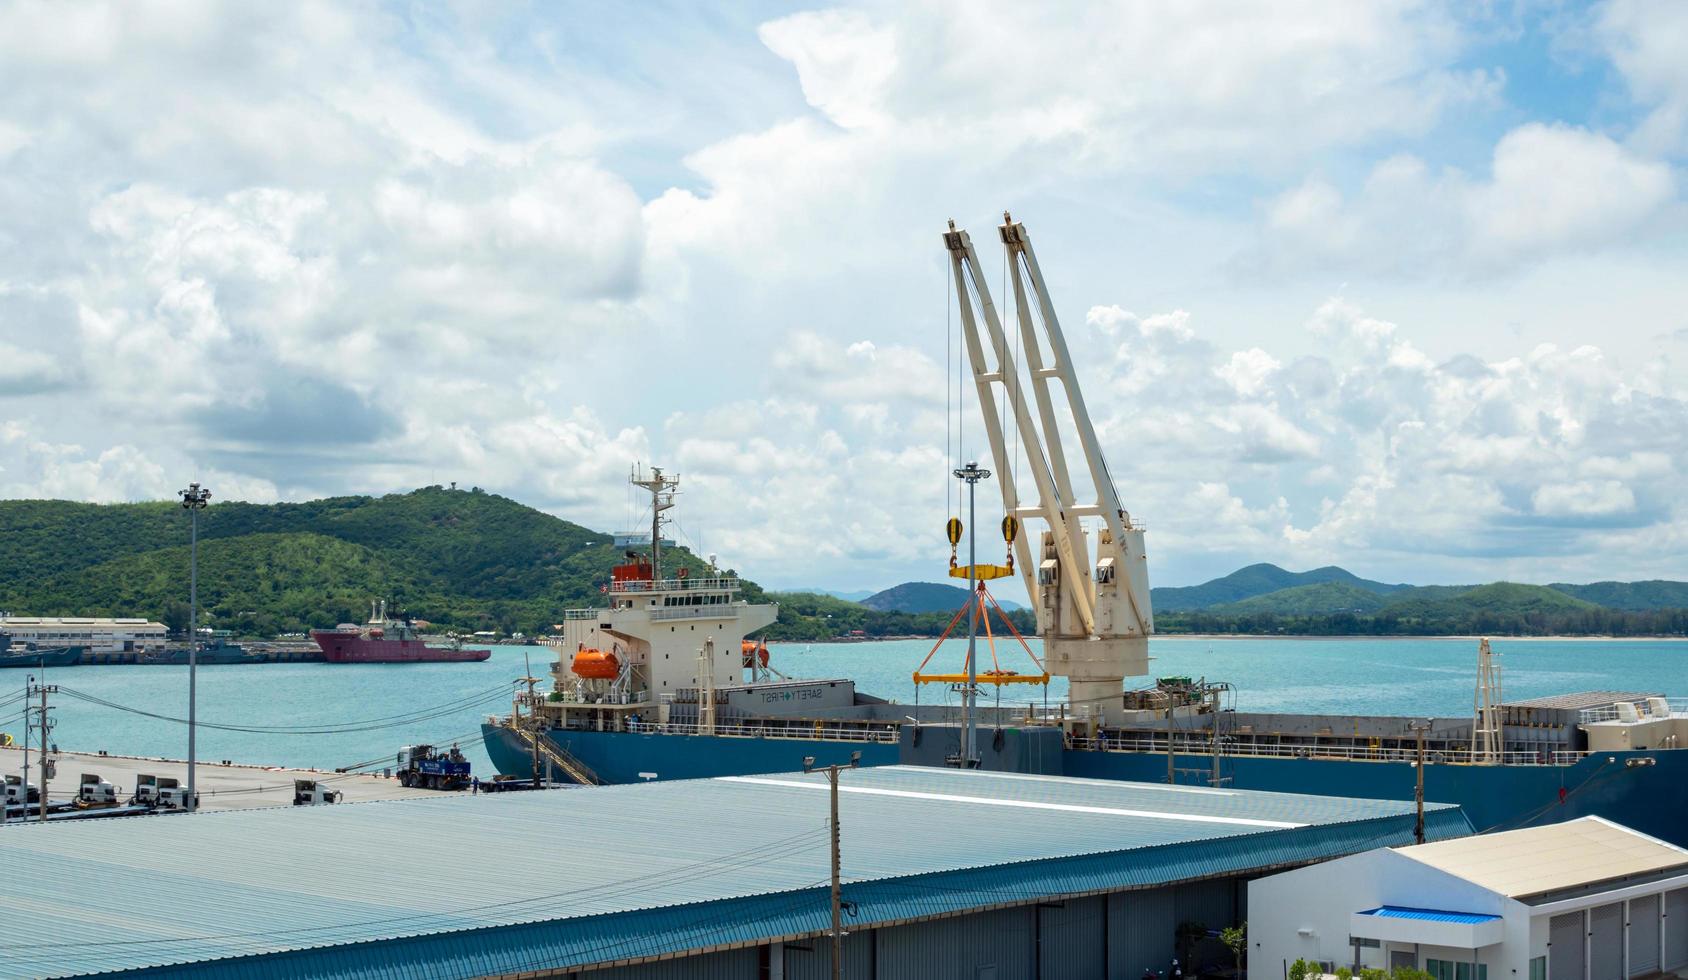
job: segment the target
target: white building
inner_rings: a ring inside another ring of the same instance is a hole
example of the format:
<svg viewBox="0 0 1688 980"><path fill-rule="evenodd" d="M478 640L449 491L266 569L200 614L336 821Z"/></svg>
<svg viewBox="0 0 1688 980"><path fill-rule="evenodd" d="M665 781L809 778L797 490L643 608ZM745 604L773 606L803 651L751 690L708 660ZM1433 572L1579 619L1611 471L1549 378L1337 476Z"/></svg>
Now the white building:
<svg viewBox="0 0 1688 980"><path fill-rule="evenodd" d="M1249 884L1249 970L1254 980L1279 980L1296 959L1322 962L1327 973L1340 966L1423 969L1442 980L1623 980L1664 975L1688 967L1688 851L1594 816L1563 823L1395 849L1383 848L1257 880Z"/></svg>
<svg viewBox="0 0 1688 980"><path fill-rule="evenodd" d="M0 616L0 632L11 636L15 650L32 644L39 648L84 647L91 652L106 653L162 648L168 631L162 624L142 619L119 618L45 617Z"/></svg>

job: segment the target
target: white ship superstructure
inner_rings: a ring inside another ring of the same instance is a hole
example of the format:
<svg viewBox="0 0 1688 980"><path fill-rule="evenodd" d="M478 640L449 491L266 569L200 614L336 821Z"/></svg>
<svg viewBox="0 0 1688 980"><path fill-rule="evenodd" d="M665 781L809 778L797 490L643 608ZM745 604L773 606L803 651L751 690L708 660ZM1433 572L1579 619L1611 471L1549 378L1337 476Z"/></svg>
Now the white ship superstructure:
<svg viewBox="0 0 1688 980"><path fill-rule="evenodd" d="M611 731L690 730L711 733L754 714L782 714L781 708L837 708L854 703L854 685L847 681L767 681L766 647L746 642L746 636L772 624L778 618L778 605L744 601L738 578L717 572L712 559L708 569L695 575L683 563L666 570L662 560L664 513L673 507L679 480L654 467L648 475L635 471L631 483L651 493L652 523L647 553L628 552L624 563L614 568L600 607L568 610L559 634L546 642L561 655L552 666L553 690L549 696L530 695L520 700L546 729Z"/></svg>

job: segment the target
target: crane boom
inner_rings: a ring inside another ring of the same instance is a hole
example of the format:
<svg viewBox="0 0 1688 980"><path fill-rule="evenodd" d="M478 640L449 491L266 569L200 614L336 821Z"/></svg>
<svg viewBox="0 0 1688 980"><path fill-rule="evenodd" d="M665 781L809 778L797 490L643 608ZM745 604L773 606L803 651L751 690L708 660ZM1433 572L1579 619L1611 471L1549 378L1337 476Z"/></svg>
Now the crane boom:
<svg viewBox="0 0 1688 980"><path fill-rule="evenodd" d="M1006 215L998 231L1012 268L1015 308L1024 367L1010 353L1009 340L997 313L969 236L951 222L944 237L956 286L965 344L1007 512L1022 519L1044 522L1036 564L1030 560L1029 528L1015 540L1016 560L1035 608L1049 672L1068 677L1076 716L1113 724L1123 719L1123 678L1148 673L1147 637L1153 630L1144 535L1121 505L1073 369L1071 357L1026 229ZM1079 503L1068 466L1052 383L1059 382L1096 496L1095 503ZM1035 503L1021 501L996 407L1000 384L1036 489ZM1097 519L1094 565L1084 518ZM1036 416L1024 396L1028 381Z"/></svg>

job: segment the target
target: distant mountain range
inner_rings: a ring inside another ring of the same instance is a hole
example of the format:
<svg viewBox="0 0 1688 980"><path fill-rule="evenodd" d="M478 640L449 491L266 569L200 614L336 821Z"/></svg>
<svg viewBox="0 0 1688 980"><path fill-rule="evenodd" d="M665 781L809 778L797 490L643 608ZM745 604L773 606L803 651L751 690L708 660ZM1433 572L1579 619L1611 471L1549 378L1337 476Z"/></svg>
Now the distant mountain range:
<svg viewBox="0 0 1688 980"><path fill-rule="evenodd" d="M1150 595L1156 612L1206 609L1215 606L1243 601L1286 590L1316 586L1336 586L1321 592L1339 604L1361 593L1373 596L1381 596L1411 588L1407 585L1382 583L1361 578L1337 566L1327 566L1304 572L1291 572L1273 564L1261 563L1248 566L1222 577L1194 586L1153 588Z"/></svg>
<svg viewBox="0 0 1688 980"><path fill-rule="evenodd" d="M1195 586L1153 588L1151 597L1155 615L1200 614L1229 617L1270 616L1284 617L1383 616L1399 619L1441 621L1481 614L1561 614L1600 609L1638 611L1688 608L1688 582L1664 580L1537 585L1504 582L1449 586L1422 586L1368 580L1335 565L1295 573L1270 563L1258 563ZM965 588L949 584L908 582L874 593L845 593L814 589L802 591L833 596L882 612L927 613L959 609L966 596ZM1003 608L1022 609L1022 605L1004 601Z"/></svg>
<svg viewBox="0 0 1688 980"><path fill-rule="evenodd" d="M1688 608L1688 582L1662 580L1539 585L1502 582L1475 585L1419 586L1371 581L1334 565L1298 573L1265 563L1248 566L1228 575L1196 586L1154 588L1151 597L1155 614L1202 613L1224 616L1323 616L1344 615L1434 620L1477 614L1563 614L1604 609L1637 612Z"/></svg>
<svg viewBox="0 0 1688 980"><path fill-rule="evenodd" d="M908 582L870 595L860 600L860 604L868 608L883 612L925 613L930 612L954 612L964 606L969 593L965 587L938 583ZM998 600L999 606L1010 611L1025 608L1021 605L1007 600Z"/></svg>
<svg viewBox="0 0 1688 980"><path fill-rule="evenodd" d="M495 494L434 486L407 493L265 505L232 502L214 505L201 516L200 600L207 623L248 635L268 635L362 618L372 598L388 597L416 615L448 628L546 633L567 608L599 603L611 568L624 558L611 535L575 525ZM1200 585L1152 590L1158 632L1434 634L1438 633L1688 635L1688 581L1420 586L1369 581L1334 565L1297 573L1269 564L1255 564ZM180 627L186 620L186 518L176 502L101 505L41 500L0 500L0 608L21 614L146 616ZM763 636L808 641L844 636L936 635L966 600L966 589L956 584L912 582L872 593L768 592L741 578L744 599L780 602L780 619ZM709 566L684 548L665 550L665 571L705 573ZM1005 600L1022 629L1034 629L1031 613Z"/></svg>
<svg viewBox="0 0 1688 980"><path fill-rule="evenodd" d="M876 594L874 590L869 589L848 591L842 591L815 587L803 586L780 590L786 592L829 596L849 602L860 602Z"/></svg>

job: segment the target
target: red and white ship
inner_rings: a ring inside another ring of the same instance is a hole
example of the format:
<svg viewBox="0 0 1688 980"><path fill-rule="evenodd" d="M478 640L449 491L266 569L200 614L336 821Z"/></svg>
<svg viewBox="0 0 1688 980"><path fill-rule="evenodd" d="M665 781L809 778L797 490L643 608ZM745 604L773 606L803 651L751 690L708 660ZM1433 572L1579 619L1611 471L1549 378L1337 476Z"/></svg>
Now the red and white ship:
<svg viewBox="0 0 1688 980"><path fill-rule="evenodd" d="M419 636L407 618L392 620L387 618L385 601L372 603L372 614L369 622L363 625L343 624L332 630L313 630L310 634L330 663L389 663L486 661L491 655L490 649L464 649L454 640L449 648L429 647Z"/></svg>

